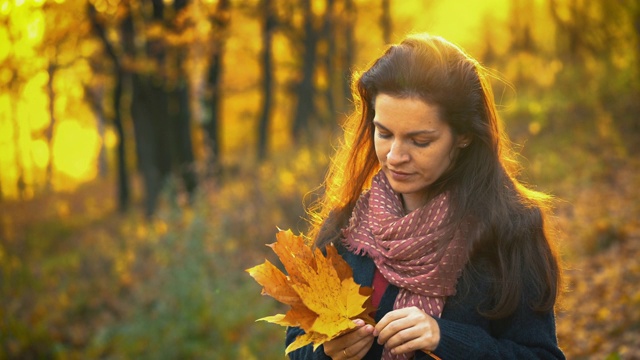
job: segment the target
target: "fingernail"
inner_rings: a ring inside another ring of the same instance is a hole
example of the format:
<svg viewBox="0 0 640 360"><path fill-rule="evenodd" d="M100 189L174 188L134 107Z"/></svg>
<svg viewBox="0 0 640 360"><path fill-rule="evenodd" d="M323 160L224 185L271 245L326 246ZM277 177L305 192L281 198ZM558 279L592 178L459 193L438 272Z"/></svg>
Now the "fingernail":
<svg viewBox="0 0 640 360"><path fill-rule="evenodd" d="M355 322L354 323L358 326L362 326L366 323L361 319L357 319L353 321Z"/></svg>
<svg viewBox="0 0 640 360"><path fill-rule="evenodd" d="M373 333L374 329L371 325L365 325L365 329L368 333L369 332Z"/></svg>

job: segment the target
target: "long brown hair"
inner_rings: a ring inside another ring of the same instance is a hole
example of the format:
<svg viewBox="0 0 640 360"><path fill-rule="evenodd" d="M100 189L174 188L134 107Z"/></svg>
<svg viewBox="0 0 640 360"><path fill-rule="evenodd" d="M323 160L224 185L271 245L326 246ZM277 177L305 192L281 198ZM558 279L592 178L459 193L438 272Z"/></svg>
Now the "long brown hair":
<svg viewBox="0 0 640 360"><path fill-rule="evenodd" d="M528 305L539 311L551 310L555 303L560 283L560 270L544 219L549 209L547 195L527 189L516 178L518 168L512 149L499 120L487 71L475 60L458 47L439 37L423 34L409 37L399 44L391 46L363 72L356 75L352 88L357 110L343 125L344 137L333 158L324 185L324 195L309 210L312 220L310 236L318 247L341 239L340 230L346 226L356 201L370 185L371 179L380 168L375 152L373 141L374 100L381 93L397 97L413 97L437 106L442 120L450 125L455 135L467 134L472 140L468 147L461 149L452 168L431 185L430 192L450 191L452 201L451 220L455 223L472 220L474 230L468 241L470 262L461 281L470 286L473 278L475 265L481 261L490 265L494 276L491 305L481 310L482 315L491 318L505 317L512 313L520 303L525 285L532 288L536 296Z"/></svg>

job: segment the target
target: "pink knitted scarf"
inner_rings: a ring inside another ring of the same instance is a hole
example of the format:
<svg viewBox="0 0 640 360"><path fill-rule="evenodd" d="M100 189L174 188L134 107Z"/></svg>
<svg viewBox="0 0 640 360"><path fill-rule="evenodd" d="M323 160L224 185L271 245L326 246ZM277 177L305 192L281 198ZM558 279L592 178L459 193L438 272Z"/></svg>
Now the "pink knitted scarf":
<svg viewBox="0 0 640 360"><path fill-rule="evenodd" d="M422 207L405 215L400 195L394 192L382 171L374 176L371 189L360 197L355 205L349 225L343 232L343 240L346 247L354 253L366 254L372 258L381 273L388 282L399 287L399 293L394 304L394 309L416 306L434 317L440 317L446 297L455 294L457 280L467 260L467 254L462 230L454 229L448 220L449 206L449 199L446 193L439 194ZM411 359L414 354L394 356L385 350L382 359Z"/></svg>

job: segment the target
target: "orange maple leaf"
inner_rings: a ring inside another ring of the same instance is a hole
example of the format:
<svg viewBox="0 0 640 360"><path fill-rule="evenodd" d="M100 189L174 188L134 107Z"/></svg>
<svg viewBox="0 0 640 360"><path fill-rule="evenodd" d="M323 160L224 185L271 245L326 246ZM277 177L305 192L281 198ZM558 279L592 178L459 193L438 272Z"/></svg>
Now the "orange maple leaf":
<svg viewBox="0 0 640 360"><path fill-rule="evenodd" d="M277 242L270 245L284 266L288 276L267 260L262 264L246 270L263 287L262 293L290 306L290 310L285 314L279 314L259 319L285 326L301 327L305 332L286 348L285 354L312 343L315 349L320 345L356 327L353 320L359 318L370 324L375 324L369 314L373 311L370 299L372 288L359 286L353 279L352 270L333 245L326 246L326 256L318 249L312 249L305 242L302 236L296 236L290 230L280 231L276 234Z"/></svg>

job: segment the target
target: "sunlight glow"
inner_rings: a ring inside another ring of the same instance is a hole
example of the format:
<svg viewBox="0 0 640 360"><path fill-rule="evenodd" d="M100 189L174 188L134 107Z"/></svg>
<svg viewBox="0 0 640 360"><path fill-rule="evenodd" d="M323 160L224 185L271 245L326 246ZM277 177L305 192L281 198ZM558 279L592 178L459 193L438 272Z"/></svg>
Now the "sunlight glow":
<svg viewBox="0 0 640 360"><path fill-rule="evenodd" d="M0 4L0 14L3 15L8 15L11 10L11 2L8 0L2 0Z"/></svg>
<svg viewBox="0 0 640 360"><path fill-rule="evenodd" d="M44 22L43 15L41 11L34 11L31 18L26 24L26 28L27 38L34 43L40 42L44 32Z"/></svg>
<svg viewBox="0 0 640 360"><path fill-rule="evenodd" d="M510 0L487 0L483 1L467 0L458 0L460 1L434 2L426 10L421 1L406 1L397 4L394 10L401 17L413 20L406 23L412 28L404 28L409 32L429 32L435 35L440 35L453 42L462 45L466 48L475 48L474 43L480 48L483 35L482 29L485 19L495 23L503 23L508 16ZM406 34L397 32L393 35L402 37ZM399 27L403 24L393 24Z"/></svg>
<svg viewBox="0 0 640 360"><path fill-rule="evenodd" d="M80 122L73 120L68 120L59 124L56 128L53 149L53 159L55 167L58 171L75 180L83 180L93 178L97 171L95 165L100 143L100 139L94 129L84 126ZM56 183L56 185L62 187L69 184Z"/></svg>
<svg viewBox="0 0 640 360"><path fill-rule="evenodd" d="M49 99L44 90L48 81L48 74L44 71L40 71L29 80L25 85L22 91L22 99L18 113L23 122L28 122L30 129L34 132L41 131L47 128L50 122L50 116L48 110Z"/></svg>
<svg viewBox="0 0 640 360"><path fill-rule="evenodd" d="M41 139L32 141L31 148L31 154L33 158L34 165L39 168L44 169L47 165L49 161L49 149L45 140Z"/></svg>
<svg viewBox="0 0 640 360"><path fill-rule="evenodd" d="M118 144L118 137L114 129L110 127L107 127L103 135L103 142L105 147L110 149L115 148Z"/></svg>

